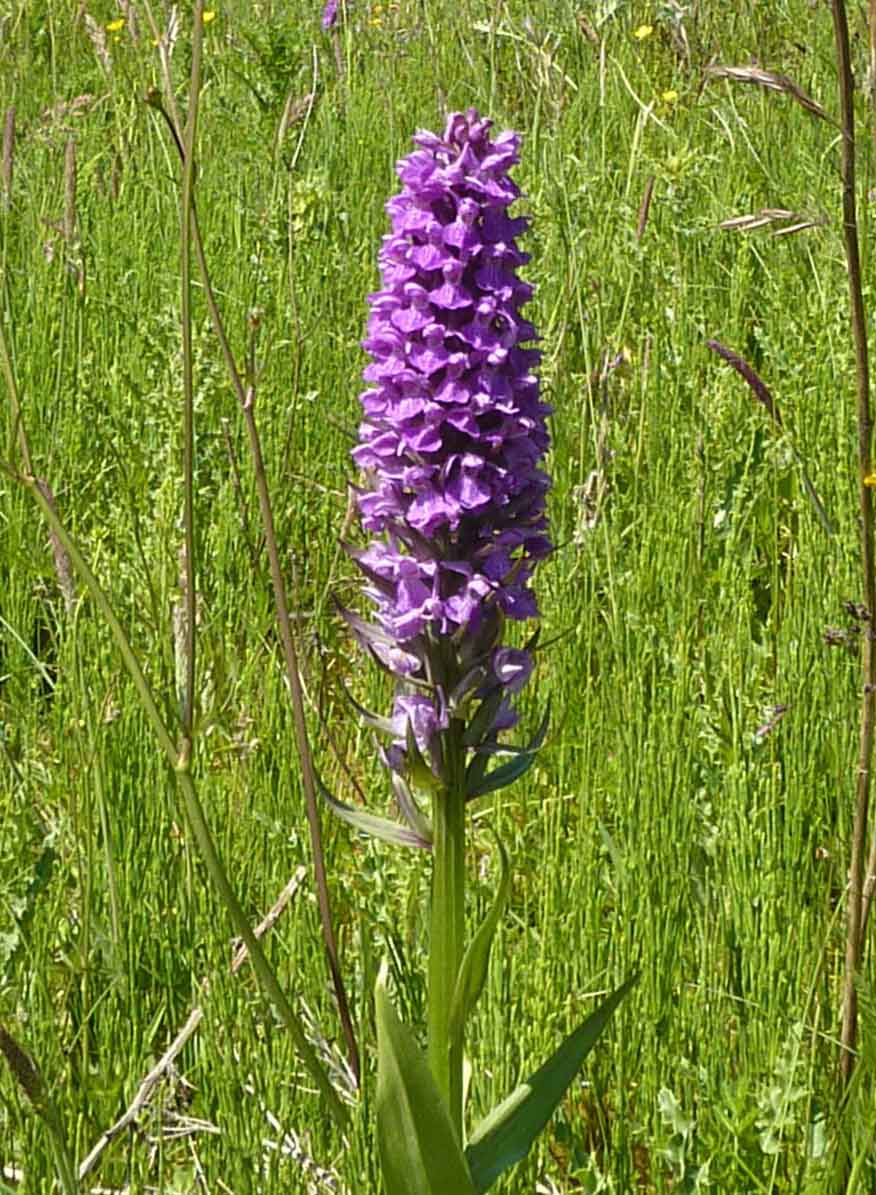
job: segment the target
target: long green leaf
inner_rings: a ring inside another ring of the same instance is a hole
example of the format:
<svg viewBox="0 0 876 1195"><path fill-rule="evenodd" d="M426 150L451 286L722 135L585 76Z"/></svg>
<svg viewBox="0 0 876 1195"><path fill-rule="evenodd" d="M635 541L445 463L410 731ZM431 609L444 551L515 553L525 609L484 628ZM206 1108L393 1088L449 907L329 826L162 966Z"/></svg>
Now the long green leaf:
<svg viewBox="0 0 876 1195"><path fill-rule="evenodd" d="M593 1047L618 1005L638 979L636 974L611 995L575 1030L568 1036L547 1062L484 1119L473 1134L465 1153L477 1195L487 1191L498 1176L524 1157L558 1105L587 1055Z"/></svg>
<svg viewBox="0 0 876 1195"><path fill-rule="evenodd" d="M481 780L474 784L468 783L466 791L466 801L471 800L485 795L507 786L520 777L535 763L536 753L520 753L511 760L490 772Z"/></svg>
<svg viewBox="0 0 876 1195"><path fill-rule="evenodd" d="M378 1056L376 1107L378 1146L386 1195L476 1195L461 1147L454 1133L449 1115L421 1050L412 1032L401 1022L392 1006L385 987L385 966L379 975L375 991Z"/></svg>
<svg viewBox="0 0 876 1195"><path fill-rule="evenodd" d="M530 742L523 748L509 748L505 746L498 749L505 753L513 753L513 758L507 763L496 768L484 776L483 754L477 753L469 766L466 785L466 801L471 800L497 790L508 785L521 776L531 767L546 736L550 717L550 702L547 708L538 729Z"/></svg>
<svg viewBox="0 0 876 1195"><path fill-rule="evenodd" d="M481 994L487 975L491 946L510 890L511 876L507 854L500 839L494 834L500 857L501 873L496 895L484 920L478 929L464 955L451 1004L449 1032L452 1040L461 1039L465 1022Z"/></svg>

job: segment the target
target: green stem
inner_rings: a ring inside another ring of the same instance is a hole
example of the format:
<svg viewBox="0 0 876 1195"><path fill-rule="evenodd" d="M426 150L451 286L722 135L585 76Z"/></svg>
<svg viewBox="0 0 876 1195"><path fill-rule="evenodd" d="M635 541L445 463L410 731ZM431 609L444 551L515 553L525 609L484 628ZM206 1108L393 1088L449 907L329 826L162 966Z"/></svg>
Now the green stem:
<svg viewBox="0 0 876 1195"><path fill-rule="evenodd" d="M347 1128L348 1113L339 1098L276 977L229 882L215 847L203 810L186 762L177 768L177 779L183 795L188 823L197 843L201 857L228 911L235 929L247 946L249 956L263 991L272 1003L290 1034L301 1058L323 1097L338 1127L343 1131Z"/></svg>
<svg viewBox="0 0 876 1195"><path fill-rule="evenodd" d="M429 960L428 1059L433 1076L450 1113L451 1122L458 1137L462 1141L463 1052L461 1031L451 1040L450 1019L452 1000L464 950L465 846L465 749L461 740L463 725L453 721L445 739L445 765L446 785L433 802L433 861L430 950Z"/></svg>
<svg viewBox="0 0 876 1195"><path fill-rule="evenodd" d="M312 753L308 737L296 647L292 637L287 598L254 408L255 394L254 381L246 388L237 366L214 295L200 231L196 204L192 194L190 204L192 241L204 289L206 303L235 394L244 417L253 458L255 477L272 580L278 621L293 712L293 726L302 769L302 781L314 863L314 878L323 936L339 1014L348 1049L348 1060L358 1086L360 1071L358 1047L342 975L331 912ZM150 92L146 101L160 112L169 127L182 160L186 161L187 151L178 132L179 121L167 56L162 60L167 96L167 107L162 106L159 96ZM146 11L156 41L159 36L148 1Z"/></svg>

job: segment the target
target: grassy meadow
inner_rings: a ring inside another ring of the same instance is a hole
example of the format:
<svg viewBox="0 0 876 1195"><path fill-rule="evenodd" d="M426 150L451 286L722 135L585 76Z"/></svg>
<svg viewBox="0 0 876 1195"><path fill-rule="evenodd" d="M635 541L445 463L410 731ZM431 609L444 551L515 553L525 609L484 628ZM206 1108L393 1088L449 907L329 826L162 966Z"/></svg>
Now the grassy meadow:
<svg viewBox="0 0 876 1195"><path fill-rule="evenodd" d="M354 646L330 599L359 604L357 572L338 544L359 534L347 519L366 309L397 162L417 128L441 129L446 111L474 107L525 136L517 178L532 220L525 277L538 287L527 312L542 334L544 393L553 405L550 509L556 552L537 577L545 647L524 700L527 732L551 699L552 730L532 772L472 813L499 830L512 858L513 893L470 1033L473 1123L544 1057L603 994L642 972L530 1159L494 1188L503 1195L612 1192L829 1193L840 1141L850 1152L854 1192L876 1191L875 1004L866 971L861 981L861 1053L847 1106L837 1108L837 1070L846 886L858 736L861 627L844 603L860 601L854 381L840 207L838 129L783 93L704 74L707 64L758 65L787 75L833 117L839 110L830 8L800 0L722 4L609 0L348 0L335 32L320 30L321 4L228 1L205 26L195 194L214 288L238 362L250 365L317 766L338 797L389 812L389 782L342 692L386 710L388 686ZM385 957L403 1018L423 1025L428 861L357 836L324 812L327 867L343 967L363 1055L363 1086L346 1140L331 1123L248 965L232 976L233 930L190 841L172 777L96 604L57 572L45 520L15 475L24 468L4 386L0 543L0 1020L37 1062L78 1165L123 1114L196 1005L204 1017L132 1126L106 1145L82 1190L363 1193L380 1190L373 1134L373 980ZM143 96L162 79L143 4L0 1L0 116L15 107L15 137L2 169L2 313L35 473L50 484L62 519L110 597L169 719L177 715L173 617L180 600L181 501L180 166L167 126ZM245 429L198 284L194 287L195 482L198 580L196 781L224 861L245 911L257 924L293 877L299 884L265 944L272 965L342 1079L343 1044L321 943L299 766ZM56 1178L47 1130L4 1066L0 1071L0 1192L48 1192ZM867 96L858 92L865 299L875 298L868 207L876 180ZM779 430L738 375L705 345L712 337L744 356L771 388L784 423ZM474 835L469 888L472 927L493 894L490 837ZM187 102L192 12L179 5L171 63L179 104ZM863 5L851 12L855 75L864 82L868 41ZM794 214L749 231L718 225L765 208ZM804 484L804 468L834 530L829 534ZM166 37L172 8L159 3L154 16Z"/></svg>

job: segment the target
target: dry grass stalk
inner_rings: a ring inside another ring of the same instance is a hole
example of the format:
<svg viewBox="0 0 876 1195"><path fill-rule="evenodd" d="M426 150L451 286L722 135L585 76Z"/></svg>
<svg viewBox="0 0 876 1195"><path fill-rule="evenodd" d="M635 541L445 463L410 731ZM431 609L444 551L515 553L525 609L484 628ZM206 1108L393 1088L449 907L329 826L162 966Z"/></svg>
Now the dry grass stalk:
<svg viewBox="0 0 876 1195"><path fill-rule="evenodd" d="M4 1057L12 1074L34 1108L42 1115L47 1102L45 1083L36 1064L31 1056L0 1023L0 1052Z"/></svg>
<svg viewBox="0 0 876 1195"><path fill-rule="evenodd" d="M7 110L4 125L2 153L2 175L3 205L7 210L11 203L14 160L14 151L16 112L15 106L10 106Z"/></svg>
<svg viewBox="0 0 876 1195"><path fill-rule="evenodd" d="M734 368L739 375L746 381L756 398L764 407L778 428L782 429L782 419L778 408L769 389L766 384L744 358L734 351L715 339L708 339L705 345Z"/></svg>
<svg viewBox="0 0 876 1195"><path fill-rule="evenodd" d="M578 26L582 34L596 49L600 49L601 40L599 34L583 12L577 12L576 17Z"/></svg>
<svg viewBox="0 0 876 1195"><path fill-rule="evenodd" d="M718 228L722 230L749 232L781 223L782 227L772 228L773 237L785 236L816 227L824 226L828 221L825 216L812 217L786 209L772 208L764 208L757 212L733 217L719 223Z"/></svg>
<svg viewBox="0 0 876 1195"><path fill-rule="evenodd" d="M93 46L99 62L106 75L110 77L112 73L112 66L111 57L107 45L106 29L86 11L84 18L86 32Z"/></svg>
<svg viewBox="0 0 876 1195"><path fill-rule="evenodd" d="M72 612L76 599L76 593L73 569L69 555L55 532L50 527L49 535L58 585L64 600L65 608L68 615ZM36 484L46 501L57 514L57 503L53 492L48 482L41 478L36 478Z"/></svg>
<svg viewBox="0 0 876 1195"><path fill-rule="evenodd" d="M296 100L291 92L287 98L277 131L275 141L275 150L281 146L288 130L309 115L315 101L316 93L312 91Z"/></svg>
<svg viewBox="0 0 876 1195"><path fill-rule="evenodd" d="M66 143L65 154L64 189L64 210L62 226L62 233L66 243L68 267L75 275L80 297L84 297L86 284L85 268L81 242L78 233L78 226L76 210L77 176L76 149L75 139L70 137Z"/></svg>
<svg viewBox="0 0 876 1195"><path fill-rule="evenodd" d="M140 36L139 26L137 19L135 7L131 0L118 0L118 5L127 25L127 32L132 44L138 44Z"/></svg>
<svg viewBox="0 0 876 1195"><path fill-rule="evenodd" d="M76 198L77 176L75 140L71 137L67 141L65 151L64 196L63 234L68 247L73 247L76 237Z"/></svg>
<svg viewBox="0 0 876 1195"><path fill-rule="evenodd" d="M705 345L734 368L750 387L755 397L767 411L777 431L784 432L784 426L779 409L768 386L744 358L733 350L714 339L708 339ZM802 484L823 529L828 536L833 536L835 532L832 522L811 480L803 458L792 444L791 448L795 461L800 469Z"/></svg>
<svg viewBox="0 0 876 1195"><path fill-rule="evenodd" d="M176 1057L197 1029L204 1015L202 1007L196 1006L191 1011L185 1023L160 1059L142 1080L132 1102L119 1120L104 1132L79 1167L80 1182L93 1170L104 1151L117 1137L128 1129L136 1127L139 1117L147 1108L158 1085L173 1068ZM306 870L302 864L296 871L279 896L273 907L253 932L259 938L270 931L306 877ZM248 956L247 947L243 944L236 947L231 966L231 974L237 974ZM209 985L205 978L200 984L205 990ZM197 1122L202 1129L208 1122Z"/></svg>
<svg viewBox="0 0 876 1195"><path fill-rule="evenodd" d="M751 83L769 90L780 92L788 95L807 111L831 123L835 123L828 113L794 82L783 74L768 71L756 66L731 66L712 64L705 67L705 75L715 78L724 78L737 82Z"/></svg>

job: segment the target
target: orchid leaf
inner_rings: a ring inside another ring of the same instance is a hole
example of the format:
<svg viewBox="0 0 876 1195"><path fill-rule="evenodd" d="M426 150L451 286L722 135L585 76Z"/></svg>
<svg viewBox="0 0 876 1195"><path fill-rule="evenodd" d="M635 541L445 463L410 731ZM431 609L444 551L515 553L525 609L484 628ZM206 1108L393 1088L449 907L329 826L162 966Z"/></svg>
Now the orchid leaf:
<svg viewBox="0 0 876 1195"><path fill-rule="evenodd" d="M467 767L465 784L466 802L470 799L481 783L486 773L490 760L489 754L485 751L476 753Z"/></svg>
<svg viewBox="0 0 876 1195"><path fill-rule="evenodd" d="M406 734L405 753L407 766L414 787L431 795L437 794L442 787L442 782L433 772L428 762L420 750L416 738L412 722L409 718L406 724Z"/></svg>
<svg viewBox="0 0 876 1195"><path fill-rule="evenodd" d="M460 1144L455 1135L447 1109L414 1035L399 1019L390 1001L385 982L385 964L378 977L375 991L378 1061L376 1101L377 1141L386 1195L476 1195Z"/></svg>
<svg viewBox="0 0 876 1195"><path fill-rule="evenodd" d="M483 758L477 754L469 766L466 787L466 801L488 794L508 785L525 773L532 765L547 733L550 714L550 705L548 705L538 729L530 742L523 748L500 747L500 750L514 750L515 756L506 763L485 774Z"/></svg>
<svg viewBox="0 0 876 1195"><path fill-rule="evenodd" d="M402 814L414 832L424 841L431 844L433 837L433 833L431 824L418 805L411 789L403 777L399 773L391 771L391 783L397 803Z"/></svg>
<svg viewBox="0 0 876 1195"><path fill-rule="evenodd" d="M395 734L395 728L390 718L373 713L356 700L342 680L341 687L343 694L358 716L369 728L379 733L390 735Z"/></svg>
<svg viewBox="0 0 876 1195"><path fill-rule="evenodd" d="M546 1063L489 1114L473 1133L465 1153L477 1195L487 1191L499 1175L523 1158L556 1109L587 1055L593 1047L619 1004L639 978L635 975L612 994L569 1035Z"/></svg>
<svg viewBox="0 0 876 1195"><path fill-rule="evenodd" d="M492 770L476 783L467 785L466 792L466 801L486 795L508 785L521 776L532 766L536 757L535 753L527 753L523 752L507 763Z"/></svg>
<svg viewBox="0 0 876 1195"><path fill-rule="evenodd" d="M469 668L460 679L448 695L447 704L450 711L455 714L460 710L469 699L472 693L483 685L488 675L486 667L482 663L478 663Z"/></svg>
<svg viewBox="0 0 876 1195"><path fill-rule="evenodd" d="M363 645L377 644L388 649L395 645L395 641L392 636L377 624L370 622L342 604L334 595L332 601L335 608L357 638Z"/></svg>
<svg viewBox="0 0 876 1195"><path fill-rule="evenodd" d="M510 891L511 875L506 851L500 839L494 835L500 858L501 873L495 897L484 920L479 927L465 953L457 980L451 1005L449 1031L451 1041L461 1040L465 1022L481 994L487 976L490 952L497 928Z"/></svg>
<svg viewBox="0 0 876 1195"><path fill-rule="evenodd" d="M322 796L334 814L363 833L394 845L424 849L430 849L432 842L423 838L413 830L397 823L355 808L341 801L330 792L321 780L317 777L317 785Z"/></svg>
<svg viewBox="0 0 876 1195"><path fill-rule="evenodd" d="M470 747L477 746L491 730L498 714L503 698L502 690L498 690L482 700L477 710L463 732L463 742L465 746Z"/></svg>

